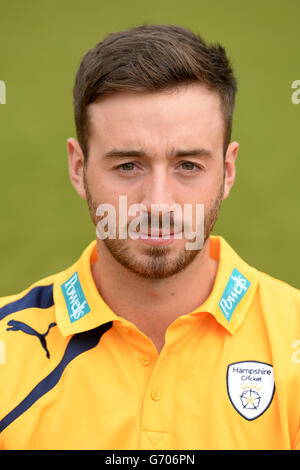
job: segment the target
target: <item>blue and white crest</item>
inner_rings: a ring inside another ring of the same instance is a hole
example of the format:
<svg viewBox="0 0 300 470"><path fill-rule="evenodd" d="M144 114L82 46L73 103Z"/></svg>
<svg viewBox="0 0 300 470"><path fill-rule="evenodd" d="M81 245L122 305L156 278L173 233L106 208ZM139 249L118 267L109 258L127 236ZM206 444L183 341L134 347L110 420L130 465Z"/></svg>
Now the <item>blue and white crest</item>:
<svg viewBox="0 0 300 470"><path fill-rule="evenodd" d="M251 283L235 268L234 268L228 281L219 303L220 308L225 317L229 322L234 311L238 304L241 300L247 291Z"/></svg>
<svg viewBox="0 0 300 470"><path fill-rule="evenodd" d="M250 421L255 419L264 413L271 404L275 389L273 370L272 366L268 364L256 361L244 361L235 363L229 365L227 371L227 390L230 401L238 413L246 419Z"/></svg>
<svg viewBox="0 0 300 470"><path fill-rule="evenodd" d="M64 296L68 311L69 316L71 323L81 318L85 315L90 312L90 308L88 304L82 289L77 272L75 272L68 280L61 285L62 291Z"/></svg>

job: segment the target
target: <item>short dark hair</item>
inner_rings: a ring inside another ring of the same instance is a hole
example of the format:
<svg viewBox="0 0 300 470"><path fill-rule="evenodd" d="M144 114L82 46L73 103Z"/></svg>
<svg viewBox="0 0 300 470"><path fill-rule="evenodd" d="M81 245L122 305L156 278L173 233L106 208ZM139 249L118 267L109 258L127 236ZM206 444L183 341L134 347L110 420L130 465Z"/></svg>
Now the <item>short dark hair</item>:
<svg viewBox="0 0 300 470"><path fill-rule="evenodd" d="M77 137L86 161L88 156L88 142L90 127L88 117L88 106L97 100L100 96L122 91L159 91L189 83L198 82L202 83L219 94L221 100L224 119L224 156L230 140L237 82L224 48L219 44L207 45L199 35L183 27L172 25L159 25L153 24L138 26L125 31L111 34L86 53L81 62L77 72L73 91L75 120Z"/></svg>

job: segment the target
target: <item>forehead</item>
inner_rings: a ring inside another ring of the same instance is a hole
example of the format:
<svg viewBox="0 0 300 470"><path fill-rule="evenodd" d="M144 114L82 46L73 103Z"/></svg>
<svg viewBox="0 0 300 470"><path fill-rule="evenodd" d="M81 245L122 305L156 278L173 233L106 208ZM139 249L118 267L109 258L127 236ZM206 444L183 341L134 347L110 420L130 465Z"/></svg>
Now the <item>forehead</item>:
<svg viewBox="0 0 300 470"><path fill-rule="evenodd" d="M224 134L224 123L222 111L221 100L218 94L201 84L191 84L157 92L121 92L101 97L89 106L90 144L100 146L103 151L109 150L110 146L131 147L148 147L154 151L162 148L204 145L214 152L218 146L222 150Z"/></svg>

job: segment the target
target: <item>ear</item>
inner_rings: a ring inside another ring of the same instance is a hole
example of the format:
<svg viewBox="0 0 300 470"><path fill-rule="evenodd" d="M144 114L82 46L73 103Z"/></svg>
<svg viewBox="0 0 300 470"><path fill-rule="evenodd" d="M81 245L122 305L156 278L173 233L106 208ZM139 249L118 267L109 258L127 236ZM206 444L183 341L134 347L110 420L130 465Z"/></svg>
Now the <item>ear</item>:
<svg viewBox="0 0 300 470"><path fill-rule="evenodd" d="M78 141L73 138L69 138L67 141L67 149L69 157L69 173L71 182L79 196L86 200L86 195L84 185L84 156Z"/></svg>
<svg viewBox="0 0 300 470"><path fill-rule="evenodd" d="M224 189L223 200L227 198L234 183L236 174L235 166L235 162L237 155L239 147L239 144L236 142L231 142L228 147L226 153L224 165L225 165L225 172Z"/></svg>

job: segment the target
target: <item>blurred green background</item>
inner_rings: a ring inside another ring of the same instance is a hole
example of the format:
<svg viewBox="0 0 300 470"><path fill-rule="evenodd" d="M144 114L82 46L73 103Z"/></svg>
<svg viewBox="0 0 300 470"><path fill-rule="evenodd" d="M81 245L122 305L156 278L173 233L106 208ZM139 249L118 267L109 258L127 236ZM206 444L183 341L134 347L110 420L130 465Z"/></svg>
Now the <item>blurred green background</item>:
<svg viewBox="0 0 300 470"><path fill-rule="evenodd" d="M0 238L1 253L0 296L12 294L24 289L37 280L66 268L78 258L84 248L94 237L94 230L85 202L78 197L69 180L67 164L66 139L75 135L73 116L72 91L75 74L83 54L110 33L145 23L171 23L189 27L210 42L221 42L226 48L235 68L239 86L232 139L241 143L237 164L237 180L229 198L224 202L214 233L222 235L246 261L259 269L300 288L299 252L298 243L300 233L299 204L300 188L299 183L300 161L299 149L300 117L300 105L291 104L292 82L300 78L300 0L263 0L227 0L146 1L140 0L115 1L97 0L13 0L9 2L0 0L0 79L6 82L6 104L0 104L1 197L0 202L1 225Z"/></svg>

